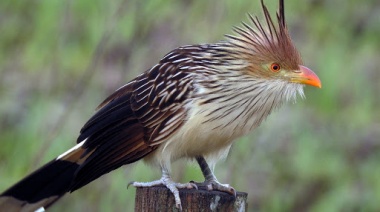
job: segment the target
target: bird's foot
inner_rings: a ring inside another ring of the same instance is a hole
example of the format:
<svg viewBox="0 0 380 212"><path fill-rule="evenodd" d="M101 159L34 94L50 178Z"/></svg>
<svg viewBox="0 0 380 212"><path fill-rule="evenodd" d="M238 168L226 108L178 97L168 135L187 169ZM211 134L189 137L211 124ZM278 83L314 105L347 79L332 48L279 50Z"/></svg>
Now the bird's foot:
<svg viewBox="0 0 380 212"><path fill-rule="evenodd" d="M135 187L151 187L155 186L162 185L166 186L173 194L175 199L176 206L181 212L182 210L181 202L178 189L184 188L188 189L192 189L193 188L198 189L198 186L194 183L191 182L187 183L177 183L173 181L170 177L163 176L161 179L155 181L149 182L130 182L127 187L130 187L128 186L132 185Z"/></svg>
<svg viewBox="0 0 380 212"><path fill-rule="evenodd" d="M236 197L236 191L233 187L228 184L222 184L218 182L219 181L212 179L214 180L207 180L201 183L196 183L192 181L189 183L194 183L198 185L200 187L206 187L206 189L210 191L212 190L224 192L228 193Z"/></svg>

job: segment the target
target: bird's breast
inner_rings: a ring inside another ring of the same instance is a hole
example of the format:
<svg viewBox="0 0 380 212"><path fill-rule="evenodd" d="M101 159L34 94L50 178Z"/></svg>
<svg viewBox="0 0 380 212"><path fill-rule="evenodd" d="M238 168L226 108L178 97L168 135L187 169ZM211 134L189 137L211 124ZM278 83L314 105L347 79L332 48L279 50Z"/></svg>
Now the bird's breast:
<svg viewBox="0 0 380 212"><path fill-rule="evenodd" d="M160 145L160 146L149 158L150 162L158 163L159 165L168 164L180 158L193 158L200 155L217 160L223 158L227 153L233 141L237 138L249 132L251 123L244 125L242 124L242 120L236 120L236 114L242 111L238 109L232 113L222 118L213 118L208 115L210 111L216 109L218 105L209 105L205 108L197 103L193 103L189 110L187 118L182 127L168 140Z"/></svg>
<svg viewBox="0 0 380 212"><path fill-rule="evenodd" d="M225 156L227 151L235 139L248 133L260 125L260 124L271 112L287 99L296 95L298 89L281 82L275 82L270 85L263 87L263 83L249 84L240 83L240 87L218 93L212 92L206 88L202 89L198 89L199 94L206 94L196 96L184 106L187 112L186 119L181 127L166 141L162 143L151 157L153 161L161 164L167 164L180 158L193 158L201 155L206 157L211 156L215 159L216 158Z"/></svg>

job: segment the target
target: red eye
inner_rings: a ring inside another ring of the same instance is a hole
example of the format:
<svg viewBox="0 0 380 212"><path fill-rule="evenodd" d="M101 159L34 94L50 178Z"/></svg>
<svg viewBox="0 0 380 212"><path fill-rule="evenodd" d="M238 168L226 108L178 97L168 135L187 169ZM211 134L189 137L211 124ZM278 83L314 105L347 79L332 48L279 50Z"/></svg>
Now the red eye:
<svg viewBox="0 0 380 212"><path fill-rule="evenodd" d="M276 72L280 71L281 68L279 64L275 63L271 64L271 65L270 69L271 67L271 71Z"/></svg>

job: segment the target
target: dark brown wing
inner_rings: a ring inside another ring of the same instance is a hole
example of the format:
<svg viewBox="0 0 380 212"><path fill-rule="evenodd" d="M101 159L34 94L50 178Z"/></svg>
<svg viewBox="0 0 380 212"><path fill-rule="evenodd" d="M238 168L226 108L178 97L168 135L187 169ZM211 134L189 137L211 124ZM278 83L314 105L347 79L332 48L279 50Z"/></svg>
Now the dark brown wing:
<svg viewBox="0 0 380 212"><path fill-rule="evenodd" d="M153 151L163 142L180 128L186 119L187 112L184 106L190 100L189 96L193 89L192 84L192 78L190 73L180 68L185 67L192 61L180 48L167 55L159 64L149 70L118 90L103 102L96 113L84 126L78 139L78 143L86 139L82 147L86 150L82 157L85 158L78 171L71 189L72 191L77 189L97 178L102 175L111 171L125 164L132 163L142 158Z"/></svg>

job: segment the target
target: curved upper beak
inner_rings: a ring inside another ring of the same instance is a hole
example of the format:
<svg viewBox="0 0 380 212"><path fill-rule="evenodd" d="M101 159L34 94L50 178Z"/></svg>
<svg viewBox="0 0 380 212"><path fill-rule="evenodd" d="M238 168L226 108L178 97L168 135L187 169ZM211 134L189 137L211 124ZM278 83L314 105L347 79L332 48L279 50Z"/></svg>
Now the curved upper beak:
<svg viewBox="0 0 380 212"><path fill-rule="evenodd" d="M291 82L303 84L313 86L320 88L322 87L321 82L318 76L310 69L304 66L300 65L299 66L299 70L298 72L294 72L291 77Z"/></svg>

